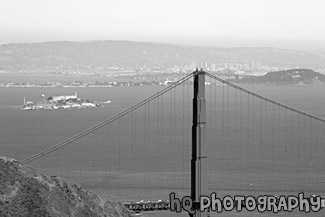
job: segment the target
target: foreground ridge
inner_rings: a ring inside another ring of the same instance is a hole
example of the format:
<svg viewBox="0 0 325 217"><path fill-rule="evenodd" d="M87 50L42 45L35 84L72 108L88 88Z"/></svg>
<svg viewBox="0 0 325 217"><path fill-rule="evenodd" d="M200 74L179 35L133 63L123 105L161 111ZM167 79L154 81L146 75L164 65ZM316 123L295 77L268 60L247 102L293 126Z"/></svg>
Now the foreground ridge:
<svg viewBox="0 0 325 217"><path fill-rule="evenodd" d="M102 217L106 216L119 217L126 217L131 215L125 207L119 203L106 201L99 196L90 192L75 184L67 182L62 178L54 176L50 177L42 174L37 173L35 169L21 165L17 160L5 157L0 157L0 216L6 217L13 216L46 216L50 217L65 216L76 216L80 217L87 216Z"/></svg>

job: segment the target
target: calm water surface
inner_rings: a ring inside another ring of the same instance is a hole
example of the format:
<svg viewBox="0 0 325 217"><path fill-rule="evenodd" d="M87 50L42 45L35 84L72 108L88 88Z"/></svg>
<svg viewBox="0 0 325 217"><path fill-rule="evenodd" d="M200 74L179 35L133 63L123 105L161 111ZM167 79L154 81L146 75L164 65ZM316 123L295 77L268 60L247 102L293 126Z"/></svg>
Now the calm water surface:
<svg viewBox="0 0 325 217"><path fill-rule="evenodd" d="M164 87L128 87L106 88L0 88L0 154L21 160L41 150L49 147L113 115L147 97L163 88ZM275 86L245 85L246 88L286 104L319 116L325 118L325 86ZM39 111L24 111L20 110L24 96L28 100L37 101L41 101L41 94L45 94L46 96L72 94L77 91L80 98L101 101L111 100L113 102L103 108L94 109ZM256 213L232 213L219 214L214 216L288 216L285 214L272 214L268 213L264 214ZM165 212L163 213L148 213L143 216L174 216L175 213ZM89 189L100 190L104 196L108 194L105 190L95 186L90 185ZM179 168L166 167L167 172L177 172ZM132 191L132 194L142 194L140 189L132 190L128 189L124 191ZM8 81L15 79L11 77L0 77L0 81ZM29 81L42 80L47 78L37 77L31 79ZM324 216L320 213L312 213L307 216ZM145 159L145 153L139 152L139 158ZM291 216L304 216L307 214L301 213L296 213ZM155 178L154 176L147 181L154 182ZM185 212L175 216L187 216ZM68 80L78 80L74 77L69 77ZM123 189L114 190L119 191L123 193ZM165 157L169 154L166 149ZM59 78L53 78L54 82ZM126 174L123 178L128 179ZM151 191L145 194L150 195ZM184 176L188 177L188 172ZM230 177L230 175L225 175L225 177ZM150 166L146 169L150 170ZM188 190L187 186L184 190ZM60 170L59 165L57 170Z"/></svg>

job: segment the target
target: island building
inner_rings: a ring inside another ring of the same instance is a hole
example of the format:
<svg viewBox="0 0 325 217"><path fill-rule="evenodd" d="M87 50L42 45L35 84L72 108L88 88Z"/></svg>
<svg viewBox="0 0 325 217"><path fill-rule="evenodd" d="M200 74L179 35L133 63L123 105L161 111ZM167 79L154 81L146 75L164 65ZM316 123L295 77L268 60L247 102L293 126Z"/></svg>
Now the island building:
<svg viewBox="0 0 325 217"><path fill-rule="evenodd" d="M77 96L77 92L75 92L75 95L69 95L63 96L65 95L59 96L52 96L51 101L56 102L60 101L64 101L78 99Z"/></svg>

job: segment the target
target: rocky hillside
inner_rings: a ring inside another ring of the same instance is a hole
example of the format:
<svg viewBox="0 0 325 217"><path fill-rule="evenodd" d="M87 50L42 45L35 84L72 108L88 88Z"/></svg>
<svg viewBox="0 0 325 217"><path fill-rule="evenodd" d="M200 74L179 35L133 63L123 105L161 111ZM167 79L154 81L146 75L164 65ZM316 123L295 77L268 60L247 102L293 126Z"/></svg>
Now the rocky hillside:
<svg viewBox="0 0 325 217"><path fill-rule="evenodd" d="M273 72L269 72L263 76L251 76L243 78L244 79L237 80L237 82L252 83L275 84L320 84L325 82L325 75L319 73L309 69L289 69L291 70L277 71Z"/></svg>
<svg viewBox="0 0 325 217"><path fill-rule="evenodd" d="M75 184L70 183L58 177L50 177L37 173L34 169L23 166L16 161L12 159L4 157L0 157L0 217L24 216L37 217L70 217L74 216L79 217L102 217L110 216L114 217L127 216L131 215L121 204L107 201Z"/></svg>

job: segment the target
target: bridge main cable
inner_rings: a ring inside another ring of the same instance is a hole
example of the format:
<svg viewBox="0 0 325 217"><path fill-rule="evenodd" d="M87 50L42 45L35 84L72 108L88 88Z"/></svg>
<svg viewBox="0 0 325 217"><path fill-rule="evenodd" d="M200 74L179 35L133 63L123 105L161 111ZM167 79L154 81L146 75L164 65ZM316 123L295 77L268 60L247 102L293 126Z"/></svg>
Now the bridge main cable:
<svg viewBox="0 0 325 217"><path fill-rule="evenodd" d="M180 79L179 81L175 82L169 86L149 97L143 100L129 108L108 119L97 124L85 130L80 133L73 136L51 147L40 152L25 159L21 161L22 164L26 164L35 160L50 153L63 147L85 136L118 119L130 113L140 107L146 104L167 92L185 82L194 76L194 74L198 73L198 71L195 71Z"/></svg>
<svg viewBox="0 0 325 217"><path fill-rule="evenodd" d="M314 115L309 114L300 110L294 108L281 103L268 98L261 95L248 90L234 84L209 73L205 72L206 75L218 81L236 89L243 92L258 98L262 100L266 101L273 104L291 111L311 118L322 122L325 123L325 119L319 117Z"/></svg>

